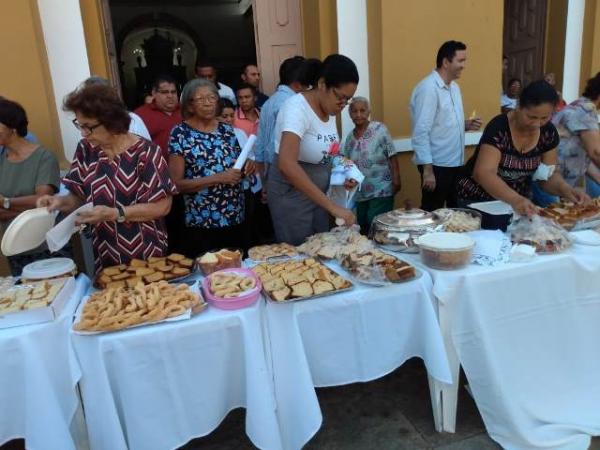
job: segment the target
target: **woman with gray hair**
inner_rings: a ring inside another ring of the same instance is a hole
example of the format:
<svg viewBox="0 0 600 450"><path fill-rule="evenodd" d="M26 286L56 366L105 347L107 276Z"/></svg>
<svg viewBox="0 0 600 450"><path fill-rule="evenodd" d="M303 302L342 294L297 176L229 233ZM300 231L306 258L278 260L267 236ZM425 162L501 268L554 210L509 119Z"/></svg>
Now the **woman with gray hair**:
<svg viewBox="0 0 600 450"><path fill-rule="evenodd" d="M376 121L370 121L370 110L369 101L363 97L353 97L349 107L349 114L355 126L354 130L349 133L344 143L343 150L344 156L353 161L365 177L360 189L356 196L357 221L363 233L367 233L374 216L393 210L394 194L399 191L401 185L399 171L395 158L396 151L391 136L384 124Z"/></svg>
<svg viewBox="0 0 600 450"><path fill-rule="evenodd" d="M183 122L172 130L169 143L169 167L170 173L180 193L184 194L187 256L193 257L210 249L228 247L244 247L242 224L244 220L244 197L241 183L243 176L252 174L255 168L253 161L248 161L242 171L233 168L241 150L232 127L217 120L218 89L211 81L204 79L193 79L184 86L181 96L181 106Z"/></svg>

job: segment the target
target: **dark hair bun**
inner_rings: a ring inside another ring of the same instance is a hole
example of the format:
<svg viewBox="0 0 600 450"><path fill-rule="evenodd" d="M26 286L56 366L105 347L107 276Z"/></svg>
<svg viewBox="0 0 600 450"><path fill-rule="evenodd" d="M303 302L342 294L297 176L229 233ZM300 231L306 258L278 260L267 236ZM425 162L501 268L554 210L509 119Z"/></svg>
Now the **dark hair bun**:
<svg viewBox="0 0 600 450"><path fill-rule="evenodd" d="M536 106L547 103L556 106L559 100L559 97L556 89L544 80L538 80L532 82L523 89L520 95L519 104L521 108Z"/></svg>

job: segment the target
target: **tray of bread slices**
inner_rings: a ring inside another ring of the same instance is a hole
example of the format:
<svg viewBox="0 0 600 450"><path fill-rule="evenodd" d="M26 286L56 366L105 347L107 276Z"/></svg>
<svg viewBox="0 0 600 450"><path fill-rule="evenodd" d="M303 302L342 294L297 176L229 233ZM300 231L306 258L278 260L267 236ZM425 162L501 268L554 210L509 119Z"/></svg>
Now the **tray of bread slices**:
<svg viewBox="0 0 600 450"><path fill-rule="evenodd" d="M298 256L298 251L295 247L287 243L277 243L275 244L261 245L253 247L248 250L248 256L250 260L258 262L276 259L292 258Z"/></svg>
<svg viewBox="0 0 600 450"><path fill-rule="evenodd" d="M59 316L75 289L75 282L73 277L67 277L22 284L7 285L0 293L0 329L16 326L46 322L54 320Z"/></svg>
<svg viewBox="0 0 600 450"><path fill-rule="evenodd" d="M193 274L195 270L195 265L194 260L185 257L184 255L174 253L164 257L149 257L146 261L138 259L132 259L128 264L124 264L103 268L95 279L95 286L100 289L111 288L134 288L138 283L147 284L162 281L175 282L179 282Z"/></svg>
<svg viewBox="0 0 600 450"><path fill-rule="evenodd" d="M259 277L263 287L263 292L268 300L277 303L283 303L303 300L314 299L351 290L354 284L320 262L313 258L306 258L273 263L261 263L253 267L252 271Z"/></svg>
<svg viewBox="0 0 600 450"><path fill-rule="evenodd" d="M600 199L595 199L590 202L585 204L578 204L571 202L566 202L554 203L540 210L540 215L551 219L566 229L574 231L586 229L593 229L600 226Z"/></svg>

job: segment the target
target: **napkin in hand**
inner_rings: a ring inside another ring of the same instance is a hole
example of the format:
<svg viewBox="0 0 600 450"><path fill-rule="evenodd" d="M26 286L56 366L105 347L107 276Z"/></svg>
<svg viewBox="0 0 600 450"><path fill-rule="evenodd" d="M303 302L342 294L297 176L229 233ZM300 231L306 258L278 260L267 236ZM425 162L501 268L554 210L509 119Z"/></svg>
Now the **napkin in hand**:
<svg viewBox="0 0 600 450"><path fill-rule="evenodd" d="M78 227L75 222L78 219L79 213L93 209L93 204L88 202L70 214L46 233L46 240L48 247L51 252L55 252L63 248L69 241L72 235L73 234L78 231Z"/></svg>

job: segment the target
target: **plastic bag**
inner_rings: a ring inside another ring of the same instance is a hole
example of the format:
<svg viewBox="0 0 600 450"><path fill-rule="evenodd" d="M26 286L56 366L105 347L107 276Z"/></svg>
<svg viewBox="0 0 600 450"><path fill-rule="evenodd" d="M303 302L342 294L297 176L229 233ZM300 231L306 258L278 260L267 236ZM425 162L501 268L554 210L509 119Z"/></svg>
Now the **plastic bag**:
<svg viewBox="0 0 600 450"><path fill-rule="evenodd" d="M552 220L538 215L530 217L519 217L515 218L508 228L508 232L514 244L524 244L534 246L537 253L555 253L560 252L568 248L572 245L572 240L566 230Z"/></svg>

